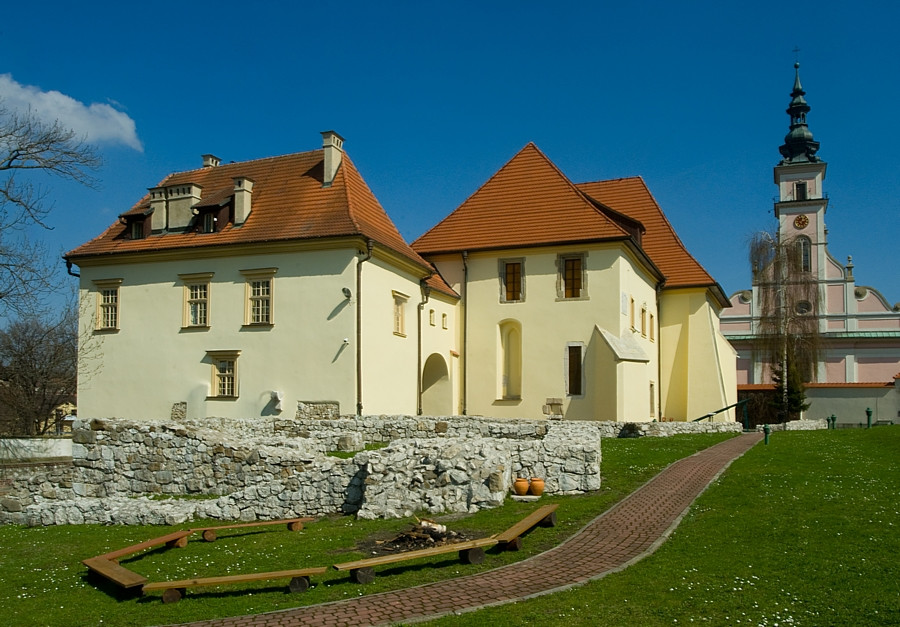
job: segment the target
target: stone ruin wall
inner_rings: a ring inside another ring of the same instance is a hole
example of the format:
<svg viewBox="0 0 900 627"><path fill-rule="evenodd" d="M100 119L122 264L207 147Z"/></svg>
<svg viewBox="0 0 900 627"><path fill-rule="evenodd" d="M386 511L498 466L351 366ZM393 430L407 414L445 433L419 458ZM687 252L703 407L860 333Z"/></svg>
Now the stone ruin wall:
<svg viewBox="0 0 900 627"><path fill-rule="evenodd" d="M739 423L626 423L529 420L493 420L475 417L411 417L407 416L341 417L327 404L302 405L296 419L271 418L146 421L109 420L77 421L74 427L71 463L4 466L0 478L0 522L33 525L97 523L102 524L175 524L194 519L240 520L247 521L344 512L366 518L411 516L415 512L469 512L502 505L516 476L545 478L547 493L574 494L600 489L601 437L663 436L689 432L741 431ZM327 455L326 451L359 451L349 460ZM362 450L365 444L388 444L379 450Z"/></svg>

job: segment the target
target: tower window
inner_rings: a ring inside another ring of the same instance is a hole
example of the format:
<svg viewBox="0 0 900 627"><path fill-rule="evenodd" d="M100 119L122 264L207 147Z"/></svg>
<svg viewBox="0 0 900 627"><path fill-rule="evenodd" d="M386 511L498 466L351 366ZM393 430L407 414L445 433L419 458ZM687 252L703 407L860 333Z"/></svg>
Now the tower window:
<svg viewBox="0 0 900 627"><path fill-rule="evenodd" d="M797 181L795 184L795 200L801 201L802 200L807 200L808 196L808 186L807 181Z"/></svg>
<svg viewBox="0 0 900 627"><path fill-rule="evenodd" d="M806 272L811 272L811 242L809 238L804 236L797 237L797 243L800 261L801 271Z"/></svg>

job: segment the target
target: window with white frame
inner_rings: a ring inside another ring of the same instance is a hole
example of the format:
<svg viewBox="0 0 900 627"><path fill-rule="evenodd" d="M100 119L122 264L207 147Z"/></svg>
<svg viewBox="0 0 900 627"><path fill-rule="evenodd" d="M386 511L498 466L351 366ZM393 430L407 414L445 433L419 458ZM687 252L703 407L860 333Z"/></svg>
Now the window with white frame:
<svg viewBox="0 0 900 627"><path fill-rule="evenodd" d="M392 291L393 303L393 333L398 336L406 337L405 328L406 308L409 296L396 291Z"/></svg>
<svg viewBox="0 0 900 627"><path fill-rule="evenodd" d="M241 351L235 350L231 351L211 351L207 353L212 363L212 369L211 392L208 398L222 398L229 399L238 397L238 359Z"/></svg>
<svg viewBox="0 0 900 627"><path fill-rule="evenodd" d="M184 274L178 275L184 285L183 328L208 328L210 319L209 305L210 301L210 283L213 273L198 273L196 274Z"/></svg>
<svg viewBox="0 0 900 627"><path fill-rule="evenodd" d="M267 268L265 269L241 270L245 278L245 325L252 326L270 326L274 324L274 277L278 268Z"/></svg>
<svg viewBox="0 0 900 627"><path fill-rule="evenodd" d="M97 291L97 307L96 314L95 329L99 331L113 331L119 329L120 319L120 288L122 281L121 277L116 279L107 279L94 281Z"/></svg>

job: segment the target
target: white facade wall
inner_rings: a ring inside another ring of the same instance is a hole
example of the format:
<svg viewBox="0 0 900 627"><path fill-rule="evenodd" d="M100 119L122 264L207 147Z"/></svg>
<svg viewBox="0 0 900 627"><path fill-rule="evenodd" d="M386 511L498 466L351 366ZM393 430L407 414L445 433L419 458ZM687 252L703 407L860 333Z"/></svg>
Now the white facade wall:
<svg viewBox="0 0 900 627"><path fill-rule="evenodd" d="M650 383L658 377L657 330L649 331L650 317L657 321L655 288L650 278L635 260L618 245L587 245L472 253L467 258L468 278L460 255L432 259L444 277L463 298L459 313L459 352L466 351L459 369L466 372L465 381L460 383L466 406L459 409L467 414L512 418L543 418L548 397L563 399L562 413L567 419L651 421ZM573 254L584 255L584 297L577 299L559 298L559 256ZM511 325L520 336L520 387L519 398L503 397L507 354L505 325ZM502 302L501 261L514 259L523 263L523 300L516 302ZM630 337L641 349L647 360L619 362L597 328L619 337ZM582 395L568 394L568 345L582 346ZM635 300L636 331L631 330L630 303ZM641 307L647 305L644 334L640 333Z"/></svg>
<svg viewBox="0 0 900 627"><path fill-rule="evenodd" d="M82 326L94 324L98 296L94 281L119 278L119 330L81 332L81 363L78 394L82 418L127 416L138 419L168 417L175 403L187 402L187 417L266 415L292 414L298 400L332 400L347 408L355 408L355 304L345 298L341 288L355 289L355 248L157 261L144 257L141 262L81 266ZM245 326L246 279L240 271L275 267L272 298L274 323L270 326ZM208 328L182 328L185 294L179 274L211 272ZM237 399L212 399L213 366L208 351L239 351ZM283 393L282 412L275 410L272 391Z"/></svg>

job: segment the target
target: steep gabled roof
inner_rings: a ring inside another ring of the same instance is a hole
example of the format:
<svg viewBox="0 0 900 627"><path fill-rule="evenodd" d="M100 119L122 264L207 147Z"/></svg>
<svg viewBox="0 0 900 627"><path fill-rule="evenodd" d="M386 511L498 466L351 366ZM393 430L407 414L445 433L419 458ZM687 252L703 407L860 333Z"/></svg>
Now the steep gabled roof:
<svg viewBox="0 0 900 627"><path fill-rule="evenodd" d="M197 206L213 206L229 203L236 176L253 179L252 212L242 225L236 226L230 223L216 233L202 233L195 230L167 232L131 240L126 226L117 221L99 236L67 253L66 258L74 262L95 256L271 242L360 236L370 238L380 245L397 253L429 273L434 269L406 243L347 155L343 155L342 162L331 185L323 188L323 149L306 152L210 167L172 174L162 180L157 187L191 183L202 186L201 199ZM145 215L150 211L148 194L122 216Z"/></svg>
<svg viewBox="0 0 900 627"><path fill-rule="evenodd" d="M640 176L618 179L577 184L578 189L595 200L642 223L646 230L642 238L641 246L666 277L665 288L692 287L706 287L713 290L723 306L730 306L727 296L715 280L687 250Z"/></svg>
<svg viewBox="0 0 900 627"><path fill-rule="evenodd" d="M494 249L604 240L627 239L631 236L627 227L595 205L579 191L533 143L529 143L462 204L439 223L413 242L413 248L421 254Z"/></svg>

